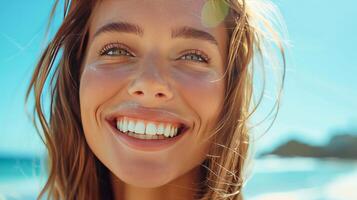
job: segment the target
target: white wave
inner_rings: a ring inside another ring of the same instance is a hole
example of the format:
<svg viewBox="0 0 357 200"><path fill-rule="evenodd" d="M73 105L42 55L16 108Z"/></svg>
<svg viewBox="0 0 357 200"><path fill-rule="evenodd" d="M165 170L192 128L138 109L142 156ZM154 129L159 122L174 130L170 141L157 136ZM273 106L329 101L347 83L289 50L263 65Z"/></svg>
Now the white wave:
<svg viewBox="0 0 357 200"><path fill-rule="evenodd" d="M260 195L250 198L250 200L302 200L302 196L304 200L310 200L318 198L314 189L298 189L300 190L296 190L287 192L277 192Z"/></svg>
<svg viewBox="0 0 357 200"><path fill-rule="evenodd" d="M328 184L324 189L323 193L324 193L330 198L336 200L348 200L357 199L357 170L356 170L351 173L337 177L334 181Z"/></svg>
<svg viewBox="0 0 357 200"><path fill-rule="evenodd" d="M261 159L257 159L254 166L255 169L253 171L256 173L270 173L277 172L282 173L280 172L301 171L312 171L318 169L319 165L319 161L313 158L282 158L270 156L270 157L265 158Z"/></svg>
<svg viewBox="0 0 357 200"><path fill-rule="evenodd" d="M9 180L5 182L7 183L0 183L0 200L13 199L28 199L28 197L34 197L30 199L33 199L40 190L42 184L39 182L42 181L38 178L25 178L27 179L13 180Z"/></svg>
<svg viewBox="0 0 357 200"><path fill-rule="evenodd" d="M251 197L250 200L315 200L319 199L330 200L352 200L357 199L357 170L353 171L337 177L332 181L322 186L318 186L311 188L304 188L296 190L283 192L275 192L262 194Z"/></svg>

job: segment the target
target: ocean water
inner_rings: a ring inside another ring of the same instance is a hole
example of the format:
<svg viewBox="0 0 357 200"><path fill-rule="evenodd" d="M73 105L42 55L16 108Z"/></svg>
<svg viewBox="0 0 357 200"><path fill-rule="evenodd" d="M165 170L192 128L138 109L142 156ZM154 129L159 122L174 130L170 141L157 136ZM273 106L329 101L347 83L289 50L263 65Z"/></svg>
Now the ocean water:
<svg viewBox="0 0 357 200"><path fill-rule="evenodd" d="M252 174L244 189L244 193L248 200L357 200L357 161L347 161L332 159L295 158L283 158L272 157L268 158L262 159L256 161L252 170Z"/></svg>
<svg viewBox="0 0 357 200"><path fill-rule="evenodd" d="M40 163L40 159L24 158L2 158L0 161L0 200L30 200L35 199L37 194L44 182L46 177L42 172Z"/></svg>
<svg viewBox="0 0 357 200"><path fill-rule="evenodd" d="M305 158L283 158L272 157L255 160L253 165L249 169L251 173L249 180L244 188L244 196L249 200L357 200L357 161L324 160ZM41 173L40 163L39 160L25 160L18 161L17 160L0 160L0 200L31 200L35 198L45 180L45 175Z"/></svg>

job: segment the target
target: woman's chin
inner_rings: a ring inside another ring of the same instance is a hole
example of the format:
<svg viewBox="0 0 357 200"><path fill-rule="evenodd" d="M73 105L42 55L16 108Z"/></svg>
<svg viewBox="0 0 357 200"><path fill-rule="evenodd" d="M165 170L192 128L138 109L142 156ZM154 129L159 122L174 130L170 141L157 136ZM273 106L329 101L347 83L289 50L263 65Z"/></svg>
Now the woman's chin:
<svg viewBox="0 0 357 200"><path fill-rule="evenodd" d="M149 170L145 171L144 171L133 173L120 173L120 175L115 175L120 181L127 185L133 186L134 187L151 189L149 188L157 188L166 185L173 179L169 177L167 173L159 172L158 172L154 170L151 171Z"/></svg>

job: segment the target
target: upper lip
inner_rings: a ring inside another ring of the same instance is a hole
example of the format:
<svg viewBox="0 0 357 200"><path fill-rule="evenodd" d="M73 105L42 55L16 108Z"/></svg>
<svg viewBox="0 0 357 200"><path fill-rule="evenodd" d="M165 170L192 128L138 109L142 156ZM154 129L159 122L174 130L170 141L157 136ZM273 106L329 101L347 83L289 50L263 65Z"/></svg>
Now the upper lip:
<svg viewBox="0 0 357 200"><path fill-rule="evenodd" d="M137 104L131 104L122 104L112 111L108 113L109 114L105 117L107 121L111 122L111 123L117 119L124 116L127 117L135 118L149 121L153 121L176 124L180 126L182 126L186 128L192 127L192 126L189 121L185 120L184 118L173 112L164 109L154 108L143 107Z"/></svg>

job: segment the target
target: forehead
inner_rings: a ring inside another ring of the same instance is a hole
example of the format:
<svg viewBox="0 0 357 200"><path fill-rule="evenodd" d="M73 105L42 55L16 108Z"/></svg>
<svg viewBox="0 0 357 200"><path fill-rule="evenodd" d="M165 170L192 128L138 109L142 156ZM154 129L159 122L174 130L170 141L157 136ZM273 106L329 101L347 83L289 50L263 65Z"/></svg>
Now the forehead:
<svg viewBox="0 0 357 200"><path fill-rule="evenodd" d="M202 10L204 7L207 0L104 0L99 2L93 12L90 27L91 34L93 34L97 29L105 24L118 21L123 21L137 24L145 29L149 29L155 26L155 32L159 34L160 30L165 31L165 29L182 26L188 26L212 33L217 36L223 33L219 33L219 29L224 29L223 23L213 27L208 27L204 25L202 17Z"/></svg>

